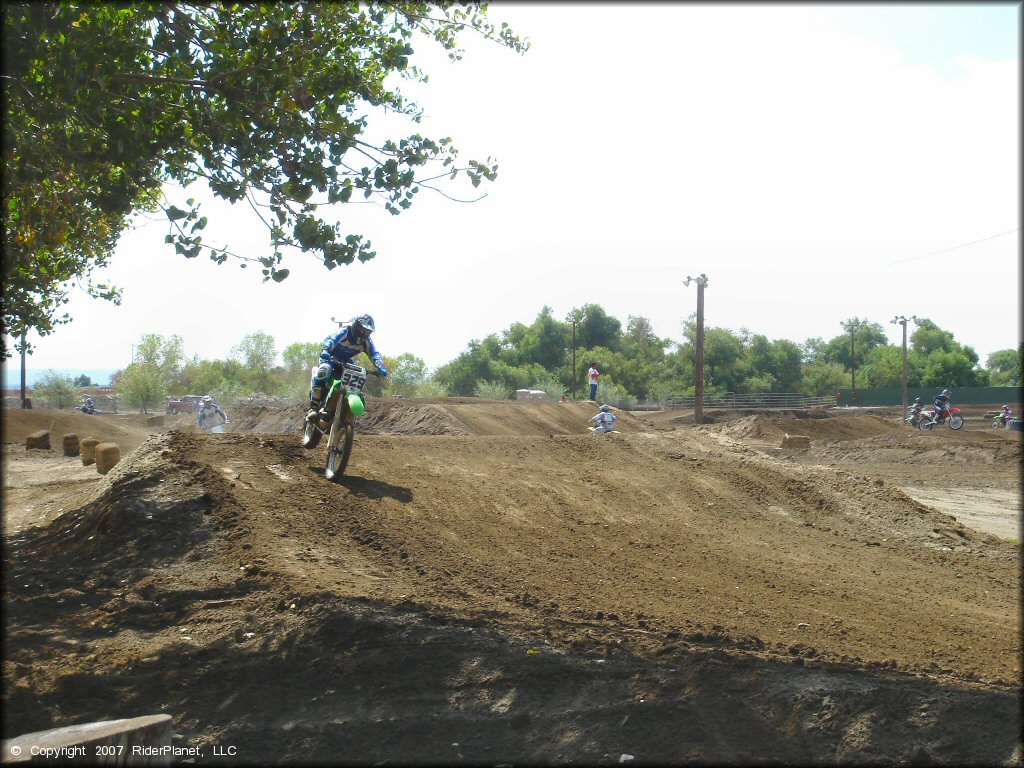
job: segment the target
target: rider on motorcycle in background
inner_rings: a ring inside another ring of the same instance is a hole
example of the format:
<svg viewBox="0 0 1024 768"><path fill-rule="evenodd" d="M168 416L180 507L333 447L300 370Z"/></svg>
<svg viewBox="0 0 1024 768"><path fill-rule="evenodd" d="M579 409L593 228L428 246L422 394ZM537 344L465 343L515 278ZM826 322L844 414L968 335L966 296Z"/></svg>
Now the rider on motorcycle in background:
<svg viewBox="0 0 1024 768"><path fill-rule="evenodd" d="M912 426L917 426L922 418L922 411L924 404L920 397L916 397L912 403L907 408L907 412L905 415L905 421Z"/></svg>
<svg viewBox="0 0 1024 768"><path fill-rule="evenodd" d="M950 402L951 394L950 389L943 389L941 393L934 398L935 413L933 415L930 423L935 424L942 423L945 417L945 407Z"/></svg>
<svg viewBox="0 0 1024 768"><path fill-rule="evenodd" d="M595 422L594 433L603 433L612 432L617 418L608 405L601 405L599 413L592 417L591 421Z"/></svg>
<svg viewBox="0 0 1024 768"><path fill-rule="evenodd" d="M384 365L382 356L376 348L370 336L375 330L375 325L371 315L363 314L354 318L337 332L326 337L320 357L321 361L312 378L311 383L309 409L306 416L306 421L328 420L329 416L324 409L323 399L329 391L332 379L340 376L344 365L361 352L366 354L372 361L381 377L386 377L388 373Z"/></svg>
<svg viewBox="0 0 1024 768"><path fill-rule="evenodd" d="M198 419L198 426L205 429L205 422L207 418L214 419L214 414L217 414L224 421L212 426L220 426L220 424L227 423L228 419L224 410L218 405L213 397L209 396L204 396L201 402Z"/></svg>

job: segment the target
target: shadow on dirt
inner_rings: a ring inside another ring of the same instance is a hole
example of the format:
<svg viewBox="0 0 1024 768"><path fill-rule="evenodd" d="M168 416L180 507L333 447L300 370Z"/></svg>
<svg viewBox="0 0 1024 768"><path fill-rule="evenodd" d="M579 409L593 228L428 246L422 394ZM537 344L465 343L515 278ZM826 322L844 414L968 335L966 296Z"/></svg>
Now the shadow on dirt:
<svg viewBox="0 0 1024 768"><path fill-rule="evenodd" d="M816 764L838 762L996 764L1013 753L1019 703L1014 693L954 689L920 678L787 662L720 650L684 651L658 660L642 659L611 637L603 655L570 655L540 642L510 637L480 623L436 616L410 603L403 610L372 602L317 595L301 603L303 624L282 635L221 642L200 648L183 641L162 651L157 663L137 662L110 674L71 673L33 702L17 691L8 702L30 707L19 722L46 722L49 709L71 710L87 720L126 717L146 712L172 714L177 732L195 734L207 754L216 743L235 745L244 764L351 763L355 764L548 763L616 764L629 754L639 763L679 762Z"/></svg>
<svg viewBox="0 0 1024 768"><path fill-rule="evenodd" d="M413 493L411 489L386 482L347 474L342 477L338 482L356 495L371 498L391 498L403 503L409 503L413 501Z"/></svg>

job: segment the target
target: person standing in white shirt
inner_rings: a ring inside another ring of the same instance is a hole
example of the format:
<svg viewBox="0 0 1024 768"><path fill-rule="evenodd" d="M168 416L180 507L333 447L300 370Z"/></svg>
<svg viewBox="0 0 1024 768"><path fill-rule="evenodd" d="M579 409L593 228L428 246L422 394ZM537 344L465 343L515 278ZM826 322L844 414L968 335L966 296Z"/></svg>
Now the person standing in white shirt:
<svg viewBox="0 0 1024 768"><path fill-rule="evenodd" d="M596 363L592 362L588 372L588 377L590 385L590 400L596 401L597 397L597 393L600 376Z"/></svg>

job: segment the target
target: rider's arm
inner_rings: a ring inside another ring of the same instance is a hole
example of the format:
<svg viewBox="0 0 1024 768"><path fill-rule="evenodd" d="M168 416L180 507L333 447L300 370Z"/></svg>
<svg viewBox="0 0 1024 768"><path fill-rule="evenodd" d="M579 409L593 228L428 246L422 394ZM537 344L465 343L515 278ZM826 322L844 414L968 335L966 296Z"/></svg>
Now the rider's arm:
<svg viewBox="0 0 1024 768"><path fill-rule="evenodd" d="M371 359L378 370L384 369L383 357L377 349L371 337L366 339L366 354Z"/></svg>
<svg viewBox="0 0 1024 768"><path fill-rule="evenodd" d="M324 340L320 358L322 362L330 362L335 358L335 354L337 350L337 345L347 337L347 328L343 328L337 333L329 336Z"/></svg>

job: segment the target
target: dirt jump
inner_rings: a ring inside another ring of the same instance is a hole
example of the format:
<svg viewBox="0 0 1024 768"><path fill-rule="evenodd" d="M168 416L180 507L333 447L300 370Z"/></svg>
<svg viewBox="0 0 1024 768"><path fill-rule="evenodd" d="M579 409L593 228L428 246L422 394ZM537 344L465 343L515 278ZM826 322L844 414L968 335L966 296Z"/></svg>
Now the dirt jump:
<svg viewBox="0 0 1024 768"><path fill-rule="evenodd" d="M977 414L960 430L911 431L895 416L837 411L714 413L701 426L677 412L618 413L617 433L595 436L586 429L594 404L440 399L371 399L357 429L352 459L339 483L324 480L325 447L306 452L299 444L304 407L270 401L235 405L228 434L197 433L187 416L149 425L145 416L4 410L4 647L3 738L93 721L169 713L176 745L198 752L195 763L280 764L920 764L1021 765L1021 433L994 429ZM60 451L62 433L118 442L124 457L105 476ZM48 428L54 450L25 449L26 435Z"/></svg>

